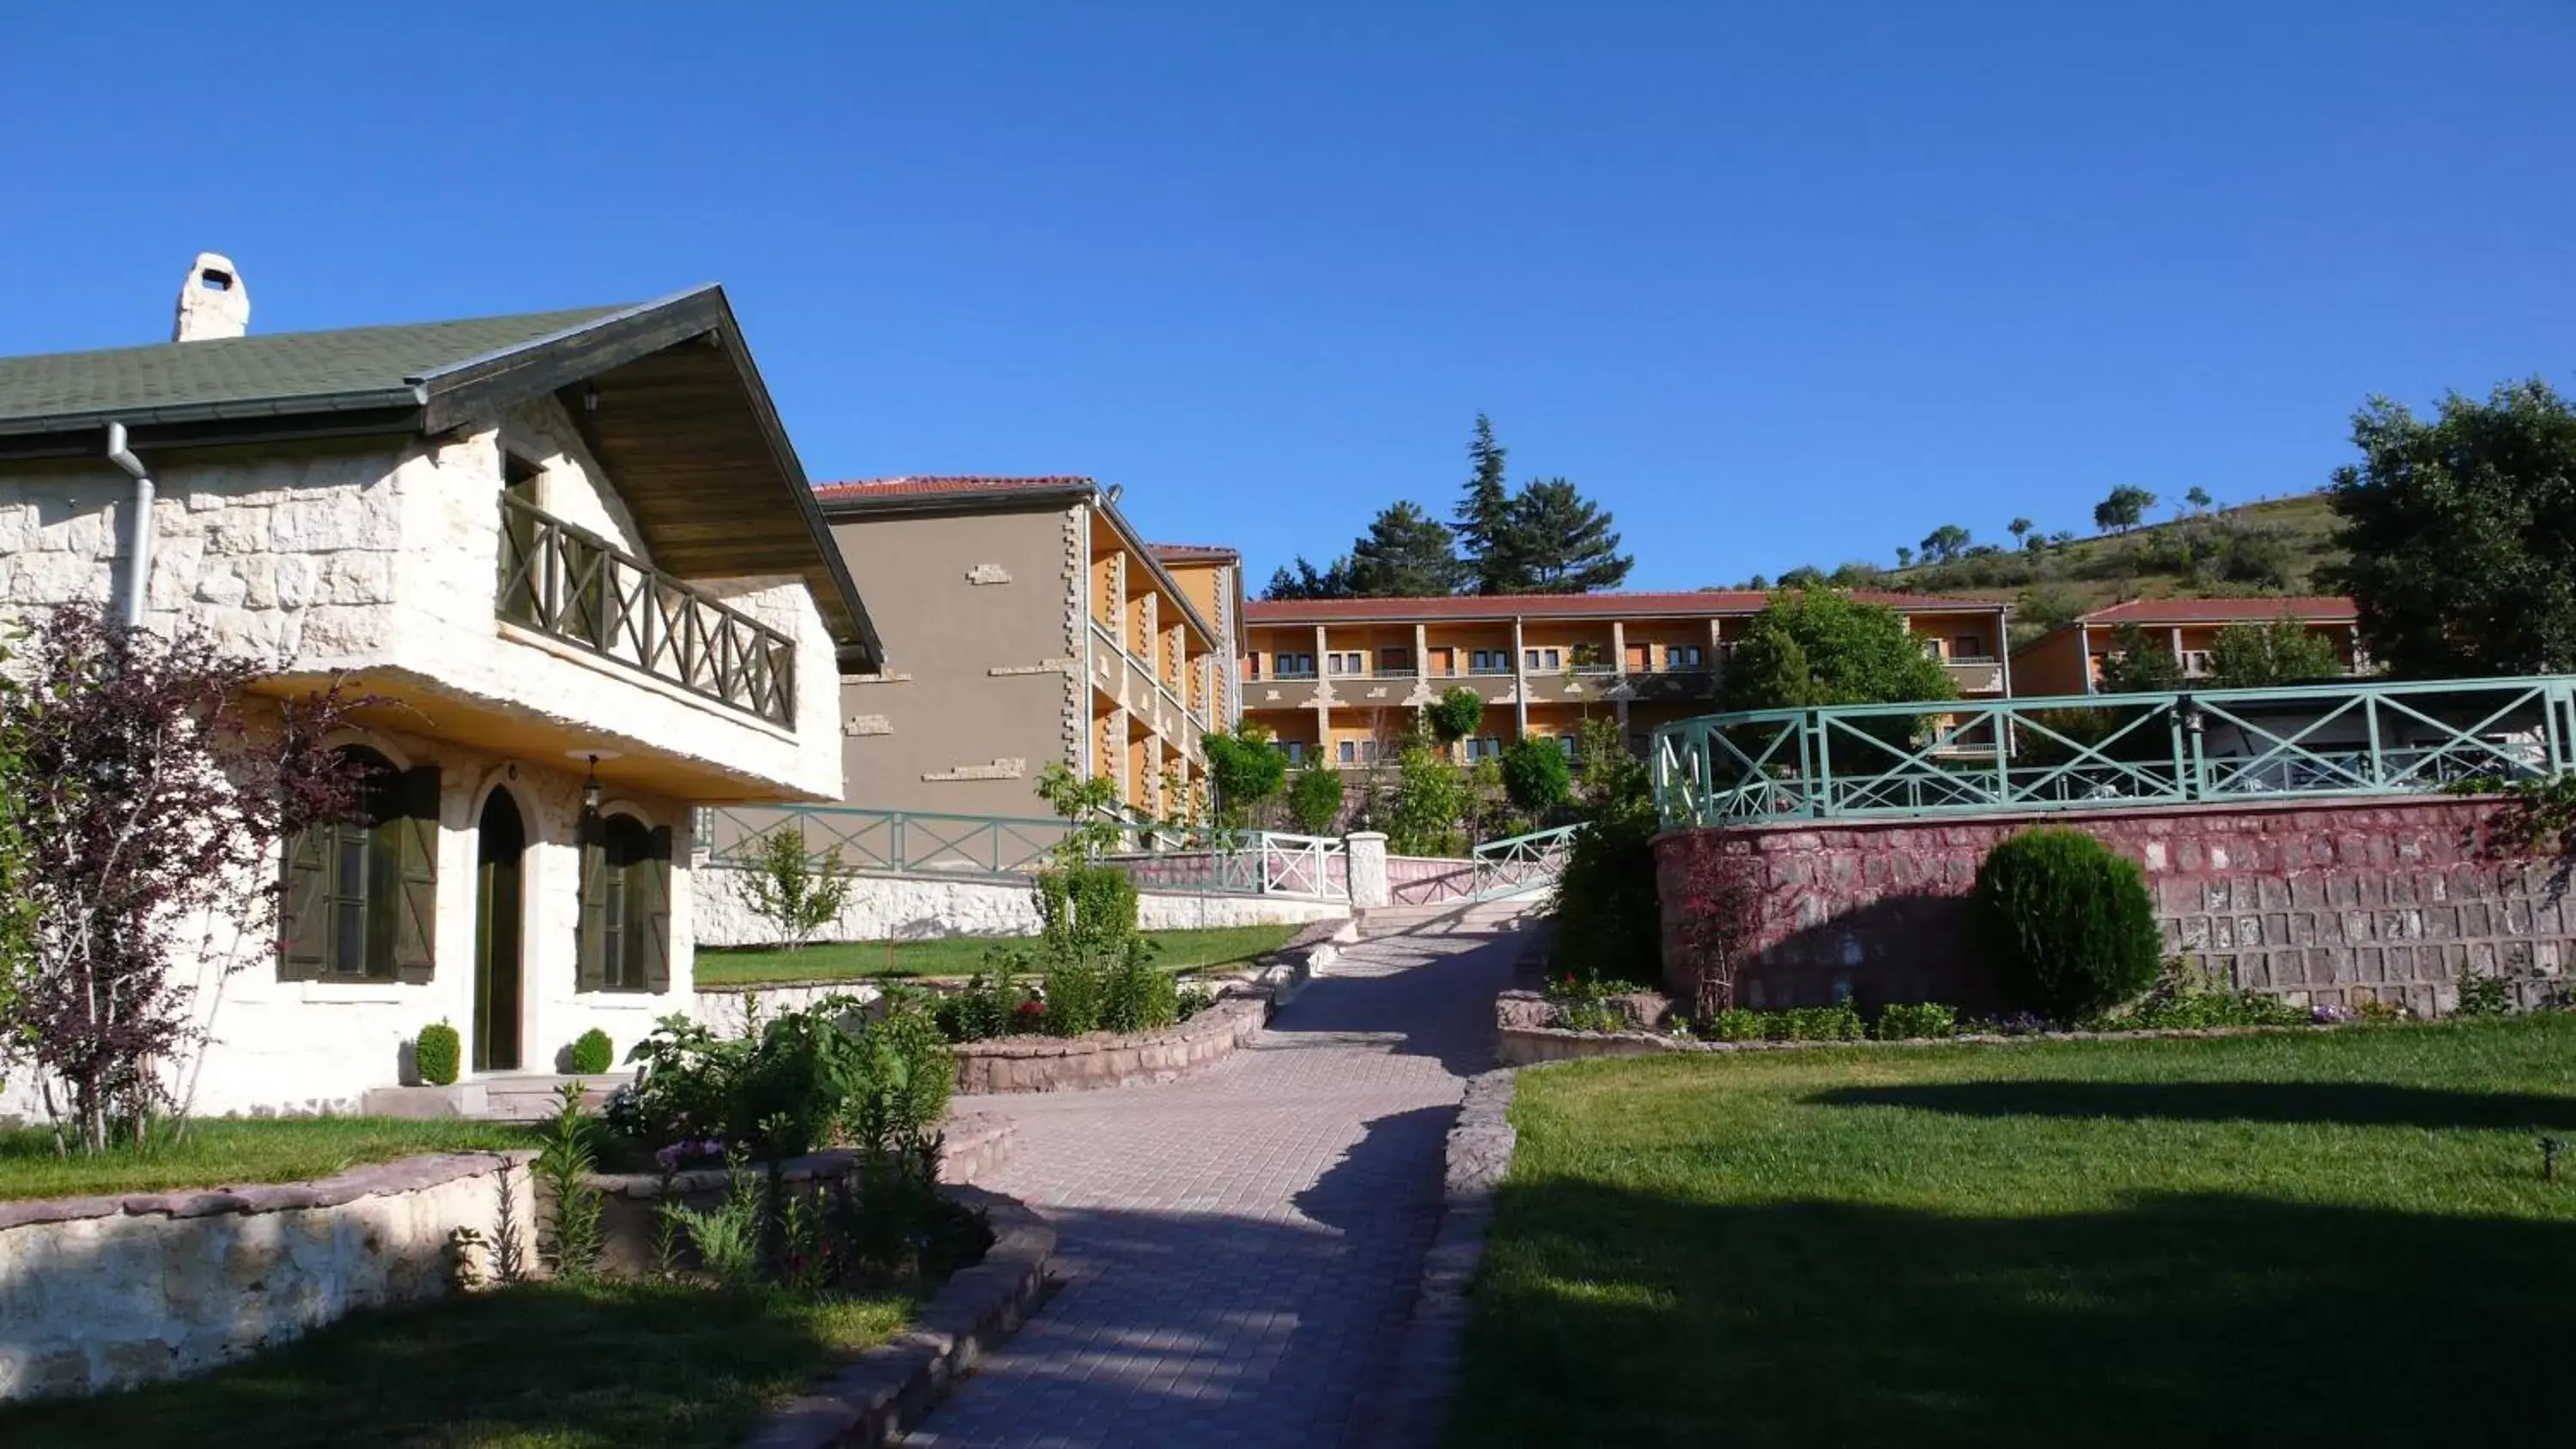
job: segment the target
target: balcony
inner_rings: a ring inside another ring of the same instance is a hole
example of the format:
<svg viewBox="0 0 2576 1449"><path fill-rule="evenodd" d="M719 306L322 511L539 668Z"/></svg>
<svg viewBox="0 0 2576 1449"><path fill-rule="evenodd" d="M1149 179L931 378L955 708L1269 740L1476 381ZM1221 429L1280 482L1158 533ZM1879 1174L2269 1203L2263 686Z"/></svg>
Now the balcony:
<svg viewBox="0 0 2576 1449"><path fill-rule="evenodd" d="M1636 702L1700 701L1714 698L1718 675L1714 669L1702 666L1632 671L1625 676L1628 697Z"/></svg>
<svg viewBox="0 0 2576 1449"><path fill-rule="evenodd" d="M2002 662L1992 658L1954 657L1944 661L1944 667L1956 689L1961 695L2001 694L2005 688Z"/></svg>
<svg viewBox="0 0 2576 1449"><path fill-rule="evenodd" d="M501 619L595 654L708 700L783 728L795 725L793 639L588 532L505 494L500 545L497 613Z"/></svg>
<svg viewBox="0 0 2576 1449"><path fill-rule="evenodd" d="M1191 709L1184 701L1181 684L1159 677L1155 668L1142 657L1121 648L1116 637L1103 623L1093 622L1090 674L1096 689L1117 699L1130 716L1146 721L1159 735L1177 742L1193 760L1200 759L1200 740L1210 725L1206 708Z"/></svg>

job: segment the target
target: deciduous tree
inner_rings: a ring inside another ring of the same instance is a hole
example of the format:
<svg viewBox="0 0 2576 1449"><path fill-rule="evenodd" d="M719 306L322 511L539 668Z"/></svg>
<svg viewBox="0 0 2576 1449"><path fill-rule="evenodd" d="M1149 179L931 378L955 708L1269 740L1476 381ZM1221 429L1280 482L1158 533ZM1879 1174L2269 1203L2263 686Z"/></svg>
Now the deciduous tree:
<svg viewBox="0 0 2576 1449"><path fill-rule="evenodd" d="M2255 687L2328 679L2343 673L2342 658L2330 640L2313 632L2296 616L2286 613L2267 623L2231 625L2216 632L2210 648L2210 683L2219 688Z"/></svg>
<svg viewBox="0 0 2576 1449"><path fill-rule="evenodd" d="M2374 398L2354 419L2353 436L2363 460L2336 470L2330 499L2340 521L2336 541L2351 553L2337 580L2359 605L2362 638L2371 655L2395 673L2413 677L2466 677L2576 671L2576 409L2537 378L2499 387L2483 402L2450 394L2429 423L2386 398Z"/></svg>
<svg viewBox="0 0 2576 1449"><path fill-rule="evenodd" d="M1884 606L1859 602L1843 591L1807 586L1776 591L1749 623L1718 683L1718 707L1727 711L1948 699L1956 694L1947 672L1907 630L1902 616Z"/></svg>
<svg viewBox="0 0 2576 1449"><path fill-rule="evenodd" d="M2108 651L2102 665L2101 690L2113 694L2146 693L2169 693L2180 689L2184 682L2182 667L2166 637L2153 634L2133 622L2117 625L2107 637Z"/></svg>
<svg viewBox="0 0 2576 1449"><path fill-rule="evenodd" d="M2133 485L2121 485L2112 489L2109 494L2094 510L2094 521L2098 527L2112 531L2125 531L2138 525L2157 500L2153 493Z"/></svg>

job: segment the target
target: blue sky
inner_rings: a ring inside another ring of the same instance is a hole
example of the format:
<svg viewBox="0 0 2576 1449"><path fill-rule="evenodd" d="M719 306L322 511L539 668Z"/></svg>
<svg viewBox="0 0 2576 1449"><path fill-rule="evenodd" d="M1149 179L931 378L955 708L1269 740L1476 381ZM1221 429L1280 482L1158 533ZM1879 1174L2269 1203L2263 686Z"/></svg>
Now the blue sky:
<svg viewBox="0 0 2576 1449"><path fill-rule="evenodd" d="M2576 386L2575 8L2562 3L1852 6L1329 3L987 4L22 7L0 42L0 354L157 341L192 253L229 251L267 331L583 305L724 282L812 477L1069 471L1126 483L1128 510L1158 537L1238 545L1259 578L1293 551L1330 555L1396 497L1450 510L1474 413L1493 414L1518 476L1565 474L1611 507L1638 560L1632 587L1698 587L1810 562L1881 558L1946 521L1995 537L2013 514L2074 528L2114 483L2240 499L2312 488L2348 453L2347 417L2373 391L2418 403L2534 372Z"/></svg>

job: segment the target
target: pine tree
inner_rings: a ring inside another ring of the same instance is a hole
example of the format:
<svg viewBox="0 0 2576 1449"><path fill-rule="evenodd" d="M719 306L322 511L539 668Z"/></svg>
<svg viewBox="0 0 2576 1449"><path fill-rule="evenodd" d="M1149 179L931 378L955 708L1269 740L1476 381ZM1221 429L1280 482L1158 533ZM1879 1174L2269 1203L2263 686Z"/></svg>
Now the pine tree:
<svg viewBox="0 0 2576 1449"><path fill-rule="evenodd" d="M1352 564L1347 557L1335 559L1327 568L1319 571L1303 554L1295 557L1294 566L1277 568L1262 596L1267 601L1332 599L1353 597Z"/></svg>
<svg viewBox="0 0 2576 1449"><path fill-rule="evenodd" d="M1382 511L1352 549L1348 578L1354 594L1366 597L1428 596L1454 594L1466 578L1467 570L1455 553L1452 531L1412 502L1399 502Z"/></svg>
<svg viewBox="0 0 2576 1449"><path fill-rule="evenodd" d="M1505 448L1497 442L1489 417L1481 413L1476 418L1468 451L1473 468L1455 518L1457 550L1469 563L1468 573L1474 592L1489 595L1514 592L1520 574L1510 553L1512 501L1507 485Z"/></svg>
<svg viewBox="0 0 2576 1449"><path fill-rule="evenodd" d="M1612 516L1587 499L1565 478L1530 481L1512 501L1503 535L1503 550L1514 570L1507 576L1514 589L1546 593L1577 593L1617 588L1633 567L1634 558L1617 552L1621 537L1611 528Z"/></svg>

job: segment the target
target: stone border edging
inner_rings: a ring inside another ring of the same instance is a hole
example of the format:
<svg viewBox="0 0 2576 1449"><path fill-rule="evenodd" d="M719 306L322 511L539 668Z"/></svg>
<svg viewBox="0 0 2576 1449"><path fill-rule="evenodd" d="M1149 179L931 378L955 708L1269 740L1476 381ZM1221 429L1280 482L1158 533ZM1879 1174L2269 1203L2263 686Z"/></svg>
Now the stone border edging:
<svg viewBox="0 0 2576 1449"><path fill-rule="evenodd" d="M1736 1042L1685 1040L1650 1031L1585 1032L1553 1027L1499 1025L1498 1055L1511 1066L1524 1067L1580 1058L1674 1054L1723 1055L1804 1050L1880 1049L1895 1050L2078 1041L2133 1041L2211 1039L2337 1030L2344 1024L2302 1024L2298 1025L2043 1032L2010 1035L1987 1033L1896 1040L1794 1041L1763 1040Z"/></svg>
<svg viewBox="0 0 2576 1449"><path fill-rule="evenodd" d="M1468 1292L1482 1260L1493 1213L1495 1190L1508 1173L1516 1146L1516 1132L1508 1116L1516 1091L1517 1070L1505 1066L1471 1078L1457 1118L1446 1138L1443 1201L1439 1225L1424 1258L1418 1292L1388 1374L1394 1392L1381 1402L1366 1443L1384 1449L1419 1449L1440 1442L1463 1364L1463 1333L1469 1309Z"/></svg>
<svg viewBox="0 0 2576 1449"><path fill-rule="evenodd" d="M418 1154L358 1167L332 1177L303 1182L168 1189L149 1192L0 1201L0 1230L36 1224L122 1216L162 1216L173 1219L337 1207L367 1196L409 1193L526 1164L537 1154L527 1150L481 1151Z"/></svg>
<svg viewBox="0 0 2576 1449"><path fill-rule="evenodd" d="M953 1274L906 1332L859 1355L853 1362L771 1412L740 1449L876 1449L919 1423L950 1389L1025 1322L1049 1288L1048 1268L1056 1249L1057 1232L1017 1199L969 1187L948 1187L946 1196L985 1213L995 1238L982 1261Z"/></svg>

